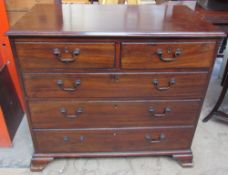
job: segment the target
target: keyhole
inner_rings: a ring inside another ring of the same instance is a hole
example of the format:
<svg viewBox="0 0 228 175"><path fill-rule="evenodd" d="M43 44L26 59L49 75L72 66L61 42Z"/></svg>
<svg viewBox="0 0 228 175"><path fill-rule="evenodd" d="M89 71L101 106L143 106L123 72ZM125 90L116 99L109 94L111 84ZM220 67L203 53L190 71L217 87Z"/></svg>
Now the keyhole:
<svg viewBox="0 0 228 175"><path fill-rule="evenodd" d="M170 48L168 48L168 51L167 51L169 55L172 51L172 49Z"/></svg>
<svg viewBox="0 0 228 175"><path fill-rule="evenodd" d="M80 141L84 141L85 139L85 137L84 136L80 136Z"/></svg>
<svg viewBox="0 0 228 175"><path fill-rule="evenodd" d="M119 80L119 75L114 75L114 80L117 81Z"/></svg>
<svg viewBox="0 0 228 175"><path fill-rule="evenodd" d="M118 109L118 105L115 104L114 107L116 109Z"/></svg>
<svg viewBox="0 0 228 175"><path fill-rule="evenodd" d="M67 47L65 47L64 50L65 53L69 53L69 51Z"/></svg>

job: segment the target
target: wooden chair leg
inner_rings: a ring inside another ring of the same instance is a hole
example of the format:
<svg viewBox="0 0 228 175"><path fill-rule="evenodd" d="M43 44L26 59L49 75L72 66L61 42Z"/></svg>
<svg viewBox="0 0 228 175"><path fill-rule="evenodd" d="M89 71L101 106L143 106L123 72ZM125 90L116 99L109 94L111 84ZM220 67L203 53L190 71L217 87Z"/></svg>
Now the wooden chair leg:
<svg viewBox="0 0 228 175"><path fill-rule="evenodd" d="M213 117L213 115L217 113L219 108L223 101L226 93L227 92L227 88L228 87L224 86L217 102L215 106L211 112L203 119L203 122L207 122L209 120Z"/></svg>

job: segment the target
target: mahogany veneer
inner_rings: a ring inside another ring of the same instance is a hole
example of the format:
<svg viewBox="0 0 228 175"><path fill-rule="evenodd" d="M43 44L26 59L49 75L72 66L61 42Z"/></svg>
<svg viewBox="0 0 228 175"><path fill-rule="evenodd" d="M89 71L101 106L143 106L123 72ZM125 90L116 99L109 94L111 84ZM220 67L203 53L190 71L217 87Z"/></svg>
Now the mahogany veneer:
<svg viewBox="0 0 228 175"><path fill-rule="evenodd" d="M67 43L63 42L53 43L47 43L43 42L42 44L36 43L32 43L20 42L16 44L17 53L21 63L21 67L23 70L30 69L63 69L65 68L70 69L81 68L79 69L88 68L114 68L114 61L115 47L114 43ZM53 53L58 51L59 55L55 55L56 59L53 59ZM64 62L64 58L67 64L63 64L60 59ZM72 57L72 51L76 54ZM38 53L35 56L34 53ZM31 60L28 62L27 60ZM81 49L74 49L79 48Z"/></svg>
<svg viewBox="0 0 228 175"><path fill-rule="evenodd" d="M131 69L147 69L170 68L205 68L210 67L214 53L215 45L213 42L207 42L201 42L203 43L197 42L164 42L158 43L160 42L144 43L122 43L122 68ZM171 52L176 52L177 49L180 49L181 54L176 56L177 61L173 62L169 62L169 64L164 64L164 62L159 59L157 59L158 55L158 48L163 52L163 57L170 57ZM198 59L205 57L212 58L210 59ZM166 51L169 50L170 53Z"/></svg>
<svg viewBox="0 0 228 175"><path fill-rule="evenodd" d="M184 166L192 166L191 144L206 91L218 46L225 35L213 26L199 18L194 12L184 6L154 6L150 5L136 6L121 6L71 5L71 12L67 10L68 6L61 6L65 10L53 5L37 5L7 32L10 37L27 104L27 114L34 144L35 152L31 164L31 170L40 171L51 161L55 158L72 157L109 157L166 155L171 156Z"/></svg>
<svg viewBox="0 0 228 175"><path fill-rule="evenodd" d="M153 100L115 101L109 101L105 100L99 101L77 101L71 100L49 101L40 100L36 101L30 101L29 103L30 111L32 119L33 128L60 128L64 129L65 127L70 128L94 128L92 127L100 128L105 127L109 128L114 127L127 127L142 126L173 125L183 125L185 124L194 125L197 117L196 117L200 108L200 100ZM43 108L44 103L49 107ZM61 109L66 111L65 113L61 112ZM87 122L89 118L92 122ZM185 112L183 116L183 111Z"/></svg>
<svg viewBox="0 0 228 175"><path fill-rule="evenodd" d="M207 74L205 71L194 73L177 72L169 73L149 73L145 72L129 73L118 73L109 71L111 72L105 73L93 73L63 74L25 74L23 78L25 83L26 93L28 97L35 98L39 97L42 98L50 97L55 98L55 97L82 98L139 98L167 98L173 97L178 98L187 98L185 97L199 98L203 96L203 87L207 81ZM195 86L191 86L193 81ZM165 90L159 90L163 88Z"/></svg>
<svg viewBox="0 0 228 175"><path fill-rule="evenodd" d="M37 151L41 153L60 153L64 152L68 153L74 152L83 153L87 152L91 153L98 152L105 152L110 154L110 152L140 152L145 150L150 151L175 150L180 149L184 150L190 147L192 132L193 134L193 127L186 127L184 128L166 128L152 129L148 128L144 129L140 128L126 129L116 129L98 130L100 129L93 130L89 130L55 131L41 131L39 130L35 131L35 138L37 141Z"/></svg>

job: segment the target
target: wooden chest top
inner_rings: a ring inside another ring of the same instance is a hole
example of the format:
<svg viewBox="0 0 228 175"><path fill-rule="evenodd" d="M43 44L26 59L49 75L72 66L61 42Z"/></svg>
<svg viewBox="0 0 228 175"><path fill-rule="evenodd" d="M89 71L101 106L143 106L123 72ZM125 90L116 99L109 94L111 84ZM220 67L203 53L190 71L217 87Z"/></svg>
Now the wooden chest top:
<svg viewBox="0 0 228 175"><path fill-rule="evenodd" d="M185 37L225 37L224 33L219 31L218 29L200 18L197 14L186 6L178 5L140 5L136 6L116 5L109 6L97 5L85 5L67 4L60 6L47 4L45 5L37 5L28 13L23 17L12 27L8 33L8 35L13 36L71 36L106 37L172 37L176 38Z"/></svg>

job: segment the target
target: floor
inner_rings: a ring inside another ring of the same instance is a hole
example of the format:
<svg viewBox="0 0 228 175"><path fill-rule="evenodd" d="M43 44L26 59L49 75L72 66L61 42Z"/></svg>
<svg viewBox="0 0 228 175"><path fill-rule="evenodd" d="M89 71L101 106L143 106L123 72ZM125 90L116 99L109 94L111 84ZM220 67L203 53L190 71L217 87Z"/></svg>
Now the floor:
<svg viewBox="0 0 228 175"><path fill-rule="evenodd" d="M49 164L42 173L31 173L29 170L29 163L32 155L33 149L26 118L23 121L14 140L13 148L0 149L0 175L73 175L71 174L83 175L161 175L227 175L228 169L228 162L227 164L228 156L228 125L219 121L213 120L206 123L202 123L202 118L209 112L216 101L221 88L219 85L220 81L218 78L222 63L222 59L217 59L208 91L195 136L192 147L194 158L194 168L181 168L173 159L166 157L117 158L89 159L65 159L57 160ZM221 109L228 112L228 94Z"/></svg>

